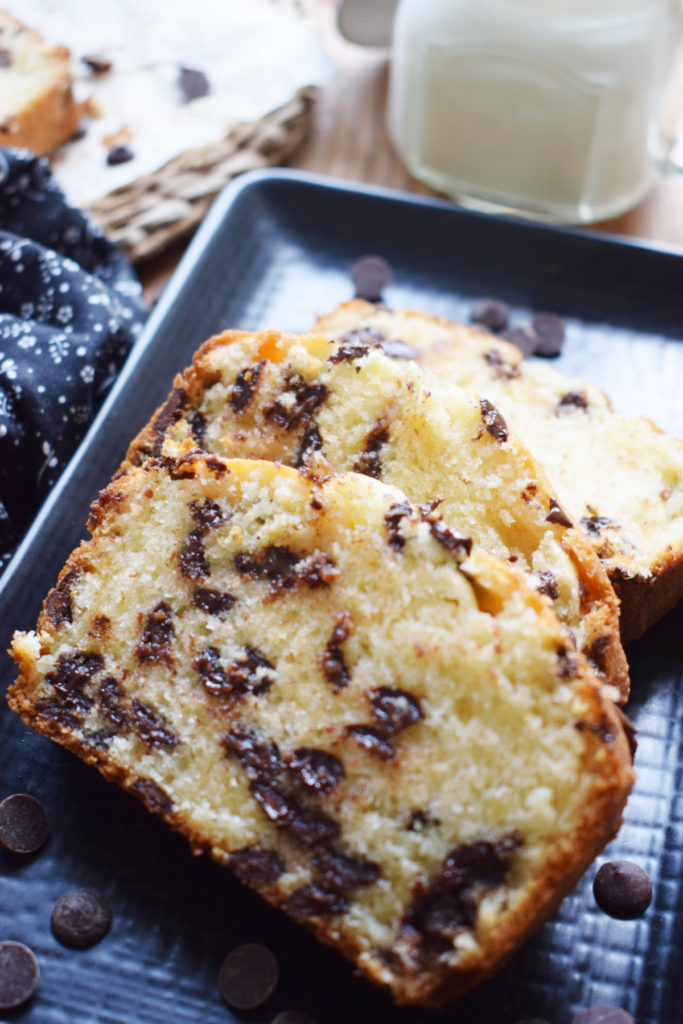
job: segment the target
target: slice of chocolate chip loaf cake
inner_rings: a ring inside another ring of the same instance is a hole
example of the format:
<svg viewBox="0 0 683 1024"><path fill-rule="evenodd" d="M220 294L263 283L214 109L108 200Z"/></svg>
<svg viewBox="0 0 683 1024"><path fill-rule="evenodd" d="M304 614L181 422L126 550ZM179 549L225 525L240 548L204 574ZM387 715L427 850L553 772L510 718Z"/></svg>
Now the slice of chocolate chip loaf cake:
<svg viewBox="0 0 683 1024"><path fill-rule="evenodd" d="M12 649L21 674L9 693L10 704L30 725L71 749L138 796L155 813L235 872L239 878L350 958L367 977L388 988L396 1002L439 1005L489 975L549 914L617 829L632 779L628 742L619 715L584 658L573 653L547 601L509 566L475 547L429 506L411 505L399 490L357 473L322 479L274 463L195 456L155 460L113 482L91 509L92 538L73 553L45 602L35 633L16 634Z"/></svg>
<svg viewBox="0 0 683 1024"><path fill-rule="evenodd" d="M621 602L621 630L624 641L638 637L683 597L683 442L664 433L647 419L616 414L604 392L582 380L571 378L538 361L526 361L517 347L484 332L412 311L383 309L358 300L343 305L318 321L317 328L335 339L375 338L391 354L415 357L437 374L490 400L543 467L564 508L581 528L604 565Z"/></svg>
<svg viewBox="0 0 683 1024"><path fill-rule="evenodd" d="M326 472L358 471L399 487L412 501L428 502L475 542L529 574L587 655L622 699L628 693L628 671L618 632L617 600L596 554L562 509L533 457L508 431L506 423L491 402L474 400L462 390L438 381L410 362L388 358L379 346L357 339L337 347L319 335L296 336L268 330L259 334L227 332L202 346L188 371L176 380L174 392L130 448L124 469L163 452L165 442L170 456L178 455L178 443L187 451L203 450L225 457L263 458Z"/></svg>

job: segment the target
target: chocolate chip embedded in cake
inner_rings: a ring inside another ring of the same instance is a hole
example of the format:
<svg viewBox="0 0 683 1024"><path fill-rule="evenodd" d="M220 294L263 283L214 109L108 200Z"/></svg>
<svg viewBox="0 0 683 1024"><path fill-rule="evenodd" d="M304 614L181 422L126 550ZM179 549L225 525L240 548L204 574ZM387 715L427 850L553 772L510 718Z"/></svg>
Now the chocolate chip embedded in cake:
<svg viewBox="0 0 683 1024"><path fill-rule="evenodd" d="M543 920L617 829L633 775L625 727L595 674L530 581L458 533L432 494L418 507L399 490L354 472L322 478L269 462L201 456L196 451L149 462L112 482L91 518L92 538L73 553L57 586L69 575L70 615L55 623L47 600L35 633L16 634L12 645L21 673L8 698L26 722L95 765L261 895L348 957L367 978L385 987L398 1003L441 1005L489 975ZM196 530L201 530L206 576L199 585L177 557ZM256 995L231 988L237 973L225 969L231 1005L252 1005ZM107 629L93 630L92 622L107 617ZM71 941L86 941L80 923Z"/></svg>

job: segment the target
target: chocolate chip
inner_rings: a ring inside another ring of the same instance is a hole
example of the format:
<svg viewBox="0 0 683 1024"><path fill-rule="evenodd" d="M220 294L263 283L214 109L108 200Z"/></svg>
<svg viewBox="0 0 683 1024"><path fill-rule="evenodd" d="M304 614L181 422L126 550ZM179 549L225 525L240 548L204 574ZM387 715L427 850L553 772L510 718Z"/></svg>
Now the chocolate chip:
<svg viewBox="0 0 683 1024"><path fill-rule="evenodd" d="M348 908L348 902L344 896L335 891L328 890L318 885L313 884L301 887L293 892L287 900L286 909L293 917L303 919L333 916L345 913Z"/></svg>
<svg viewBox="0 0 683 1024"><path fill-rule="evenodd" d="M306 465L316 452L321 451L323 447L322 437L316 423L311 423L306 428L303 435L295 462L295 468L301 468Z"/></svg>
<svg viewBox="0 0 683 1024"><path fill-rule="evenodd" d="M89 54L83 56L81 59L84 64L90 68L94 73L99 74L109 71L112 67L112 63L110 59L100 54Z"/></svg>
<svg viewBox="0 0 683 1024"><path fill-rule="evenodd" d="M345 734L349 736L367 751L378 756L384 760L389 760L394 756L395 748L393 741L380 729L365 725L359 724L345 727Z"/></svg>
<svg viewBox="0 0 683 1024"><path fill-rule="evenodd" d="M32 854L41 848L47 840L49 833L49 826L46 813L41 803L29 794L14 794L4 799L0 805L0 843L11 852L19 854Z"/></svg>
<svg viewBox="0 0 683 1024"><path fill-rule="evenodd" d="M309 1015L293 1010L286 1010L277 1015L272 1022L272 1024L317 1024Z"/></svg>
<svg viewBox="0 0 683 1024"><path fill-rule="evenodd" d="M279 980L279 966L273 954L265 945L250 943L234 948L223 961L219 969L218 982L220 994L227 1005L238 1010L251 1010L261 1006L273 995Z"/></svg>
<svg viewBox="0 0 683 1024"><path fill-rule="evenodd" d="M556 576L549 570L539 570L532 575L536 581L536 588L538 592L551 598L551 600L556 600L560 594L559 586Z"/></svg>
<svg viewBox="0 0 683 1024"><path fill-rule="evenodd" d="M420 351L416 348L399 339L391 339L380 342L385 355L391 358L402 359L417 359L420 355Z"/></svg>
<svg viewBox="0 0 683 1024"><path fill-rule="evenodd" d="M135 647L135 652L139 660L144 663L162 661L171 666L173 658L172 647L175 634L170 607L164 602L160 602L155 607L146 617L140 640Z"/></svg>
<svg viewBox="0 0 683 1024"><path fill-rule="evenodd" d="M342 341L338 348L329 358L329 362L333 364L338 364L342 362L352 362L367 355L372 349L380 347L379 343L367 335L362 336L356 335Z"/></svg>
<svg viewBox="0 0 683 1024"><path fill-rule="evenodd" d="M39 968L34 954L28 947L21 943L12 941L2 941L0 945L0 1010L9 1011L19 1007L28 1001L35 991L39 978Z"/></svg>
<svg viewBox="0 0 683 1024"><path fill-rule="evenodd" d="M110 149L107 155L106 162L109 166L117 165L133 160L135 155L131 149L127 146L119 145Z"/></svg>
<svg viewBox="0 0 683 1024"><path fill-rule="evenodd" d="M85 137L88 133L86 125L81 122L76 128L72 134L70 138L71 141L77 141Z"/></svg>
<svg viewBox="0 0 683 1024"><path fill-rule="evenodd" d="M500 300L489 298L485 298L476 302L472 309L470 317L471 322L483 325L493 332L500 332L508 326L510 311L508 305Z"/></svg>
<svg viewBox="0 0 683 1024"><path fill-rule="evenodd" d="M65 622L72 622L72 614L71 591L78 574L75 570L70 570L48 594L45 601L45 607L46 613L53 625L58 626Z"/></svg>
<svg viewBox="0 0 683 1024"><path fill-rule="evenodd" d="M220 615L230 610L235 603L236 599L229 593L217 590L205 588L197 588L193 591L191 599L193 606L211 615Z"/></svg>
<svg viewBox="0 0 683 1024"><path fill-rule="evenodd" d="M173 802L170 796L156 783L150 779L138 778L131 784L130 789L144 804L150 811L163 817L167 817L173 810Z"/></svg>
<svg viewBox="0 0 683 1024"><path fill-rule="evenodd" d="M497 349L490 349L484 356L485 362L491 367L494 378L502 380L510 380L519 377L521 372L519 366L508 363Z"/></svg>
<svg viewBox="0 0 683 1024"><path fill-rule="evenodd" d="M56 903L51 914L51 928L56 939L62 944L73 949L88 949L103 939L109 931L112 923L112 912L108 901L100 893L87 889L76 889L64 894Z"/></svg>
<svg viewBox="0 0 683 1024"><path fill-rule="evenodd" d="M634 1020L627 1012L620 1008L612 1006L594 1006L579 1012L572 1019L572 1024L635 1024Z"/></svg>
<svg viewBox="0 0 683 1024"><path fill-rule="evenodd" d="M558 404L558 411L574 409L579 409L584 410L588 409L588 402L586 396L581 392L566 392L561 398Z"/></svg>
<svg viewBox="0 0 683 1024"><path fill-rule="evenodd" d="M486 399L481 399L479 403L483 422L489 434L495 439L500 442L505 442L508 437L508 431L506 422L495 406Z"/></svg>
<svg viewBox="0 0 683 1024"><path fill-rule="evenodd" d="M196 529L190 533L178 555L178 562L182 575L189 579L202 582L210 573L210 568L205 554L202 529Z"/></svg>
<svg viewBox="0 0 683 1024"><path fill-rule="evenodd" d="M222 740L226 753L236 757L251 779L255 779L260 776L275 777L284 770L284 764L281 758L277 744L264 742L251 730L236 727L224 736Z"/></svg>
<svg viewBox="0 0 683 1024"><path fill-rule="evenodd" d="M442 520L439 519L430 521L430 531L435 540L449 551L461 554L465 557L469 555L472 547L472 539L454 530L446 525Z"/></svg>
<svg viewBox="0 0 683 1024"><path fill-rule="evenodd" d="M565 337L565 328L563 320L557 315L550 313L537 313L532 317L531 327L536 337L536 341L534 351L536 355L548 357L556 356L560 353Z"/></svg>
<svg viewBox="0 0 683 1024"><path fill-rule="evenodd" d="M253 885L272 885L286 869L279 856L275 851L261 849L255 846L250 846L234 852L229 856L228 865L242 882Z"/></svg>
<svg viewBox="0 0 683 1024"><path fill-rule="evenodd" d="M345 775L344 764L339 758L325 751L314 748L301 747L296 749L289 759L288 768L298 776L303 784L309 789L326 794L332 791Z"/></svg>
<svg viewBox="0 0 683 1024"><path fill-rule="evenodd" d="M204 531L222 524L226 518L220 506L214 501L207 499L202 501L193 501L188 504L188 508L192 517L198 528Z"/></svg>
<svg viewBox="0 0 683 1024"><path fill-rule="evenodd" d="M295 573L297 578L303 581L309 588L314 589L324 586L328 586L342 575L330 555L319 552L310 556L296 566Z"/></svg>
<svg viewBox="0 0 683 1024"><path fill-rule="evenodd" d="M150 705L137 699L133 699L130 714L131 724L134 732L145 745L150 748L172 749L178 745L179 739L173 730L169 727L160 713Z"/></svg>
<svg viewBox="0 0 683 1024"><path fill-rule="evenodd" d="M171 393L165 404L160 410L153 423L153 431L155 438L150 454L154 457L161 456L164 435L168 428L180 418L187 402L187 394L183 388L175 387Z"/></svg>
<svg viewBox="0 0 683 1024"><path fill-rule="evenodd" d="M0 49L0 68L8 67L12 64L13 60L12 55L10 51L6 49Z"/></svg>
<svg viewBox="0 0 683 1024"><path fill-rule="evenodd" d="M277 826L284 829L304 845L309 847L335 839L338 835L340 830L338 823L323 813L310 811L300 806L293 798L285 796L274 787L264 782L257 780L251 784L250 789L254 797L270 820Z"/></svg>
<svg viewBox="0 0 683 1024"><path fill-rule="evenodd" d="M367 475L377 479L381 476L381 463L378 450L389 441L389 423L385 416L381 416L366 437L364 446L365 450L356 461L353 467L354 471Z"/></svg>
<svg viewBox="0 0 683 1024"><path fill-rule="evenodd" d="M546 517L546 521L566 527L572 527L573 524L571 519L554 498L551 498L549 504L549 512Z"/></svg>
<svg viewBox="0 0 683 1024"><path fill-rule="evenodd" d="M256 391L266 360L247 367L238 373L230 394L230 406L237 415L243 413L250 403Z"/></svg>
<svg viewBox="0 0 683 1024"><path fill-rule="evenodd" d="M422 720L423 714L419 700L413 695L405 691L390 687L380 687L373 691L369 695L373 716L377 724L385 734L394 734Z"/></svg>
<svg viewBox="0 0 683 1024"><path fill-rule="evenodd" d="M589 534L593 536L600 536L603 529L608 527L612 527L616 525L613 520L605 516L592 515L588 517L582 517L580 523L584 530Z"/></svg>
<svg viewBox="0 0 683 1024"><path fill-rule="evenodd" d="M287 430L291 430L300 423L310 420L313 414L326 398L328 393L327 387L321 383L310 384L298 376L288 377L285 381L285 394L294 395L294 404L284 402L279 399L270 406L264 410L264 417L268 422L272 422L283 427Z"/></svg>
<svg viewBox="0 0 683 1024"><path fill-rule="evenodd" d="M374 883L380 876L381 872L380 867L376 862L360 857L338 854L328 850L321 850L314 855L313 860L314 865L323 882L329 887L342 890L368 886Z"/></svg>
<svg viewBox="0 0 683 1024"><path fill-rule="evenodd" d="M390 264L383 257L375 255L367 255L358 259L348 270L355 287L355 297L371 302L377 302L381 300L383 289L391 282L393 275Z"/></svg>
<svg viewBox="0 0 683 1024"><path fill-rule="evenodd" d="M192 413L190 421L191 431L193 437L196 443L199 447L203 447L204 445L206 429L206 420L203 414L198 409Z"/></svg>
<svg viewBox="0 0 683 1024"><path fill-rule="evenodd" d="M178 83L183 95L185 103L209 94L210 86L208 78L205 73L199 70L185 67L181 67L179 71Z"/></svg>
<svg viewBox="0 0 683 1024"><path fill-rule="evenodd" d="M412 510L410 505L407 501L403 501L392 504L384 516L384 520L389 536L389 545L395 550L401 550L405 544L405 539L402 535L399 528L402 519L410 515Z"/></svg>
<svg viewBox="0 0 683 1024"><path fill-rule="evenodd" d="M335 693L349 685L350 677L341 648L350 635L351 619L349 613L340 613L336 618L332 633L326 645L325 651L322 657L322 670L325 677L333 686Z"/></svg>
<svg viewBox="0 0 683 1024"><path fill-rule="evenodd" d="M98 690L98 704L100 712L105 719L120 729L128 728L129 722L129 717L127 705L127 694L117 680L113 677L109 676L100 683Z"/></svg>
<svg viewBox="0 0 683 1024"><path fill-rule="evenodd" d="M512 327L503 331L501 337L518 348L524 357L532 356L536 350L537 338L535 332L529 328Z"/></svg>
<svg viewBox="0 0 683 1024"><path fill-rule="evenodd" d="M610 916L620 920L631 920L640 916L646 911L652 901L652 883L647 873L635 863L625 860L605 863L599 869L595 876L593 887L594 898L600 909Z"/></svg>

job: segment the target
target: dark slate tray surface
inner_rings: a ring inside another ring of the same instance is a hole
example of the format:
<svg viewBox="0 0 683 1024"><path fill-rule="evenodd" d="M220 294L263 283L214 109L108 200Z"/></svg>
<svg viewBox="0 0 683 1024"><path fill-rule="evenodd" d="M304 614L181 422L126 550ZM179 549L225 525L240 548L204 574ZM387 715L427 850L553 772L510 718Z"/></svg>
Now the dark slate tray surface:
<svg viewBox="0 0 683 1024"><path fill-rule="evenodd" d="M509 1024L523 1017L542 1017L554 1024L569 1024L573 1013L589 1005L615 1004L630 1012L639 1024L680 1024L683 1019L683 701L681 697L683 607L678 608L628 651L634 688L628 710L640 730L636 785L621 833L601 859L633 858L650 872L655 888L653 906L636 922L616 922L597 911L591 893L591 870L548 925L491 982L444 1011L397 1010L337 956L265 905L207 858L192 858L184 841L146 813L137 802L48 740L33 735L0 703L0 797L23 790L38 796L48 811L53 833L43 852L27 861L0 851L0 938L27 942L42 965L39 991L29 1005L0 1019L39 1024L218 1024L233 1020L269 1022L282 1008L305 1010L320 1024L392 1022L403 1024ZM222 194L185 257L100 416L0 582L1 651L15 628L32 628L44 594L81 535L89 503L117 467L129 440L167 393L173 373L185 367L198 343L224 327L307 329L317 315L353 295L347 267L360 255L373 251L388 257L396 273L385 300L466 321L473 299L492 294L509 302L520 324L530 311L551 310L567 317L568 341L556 365L606 388L619 411L647 414L667 430L683 437L683 260L679 254L599 236L472 214L447 204L277 170L244 177ZM270 945L281 963L279 991L262 1010L236 1017L224 1007L215 980L220 962L233 945L258 940ZM99 945L81 954L58 946L48 927L52 905L65 890L85 885L107 893L116 914L111 934ZM14 674L8 656L1 654L2 692Z"/></svg>

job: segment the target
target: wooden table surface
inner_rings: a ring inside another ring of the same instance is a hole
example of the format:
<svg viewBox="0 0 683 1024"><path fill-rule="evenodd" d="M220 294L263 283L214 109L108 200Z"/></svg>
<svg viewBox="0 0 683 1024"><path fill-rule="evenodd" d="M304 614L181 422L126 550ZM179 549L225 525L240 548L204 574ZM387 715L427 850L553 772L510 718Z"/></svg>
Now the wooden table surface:
<svg viewBox="0 0 683 1024"><path fill-rule="evenodd" d="M386 112L389 54L386 50L367 49L347 43L335 29L333 0L323 0L318 20L323 43L333 62L334 70L330 80L321 88L315 105L312 128L307 138L288 162L288 166L351 181L378 185L424 195L436 194L408 173L392 146L386 126ZM586 226L584 230L602 230L683 249L683 174L659 179L645 200L634 209L614 219ZM148 302L153 303L165 286L185 248L181 245L139 269Z"/></svg>

